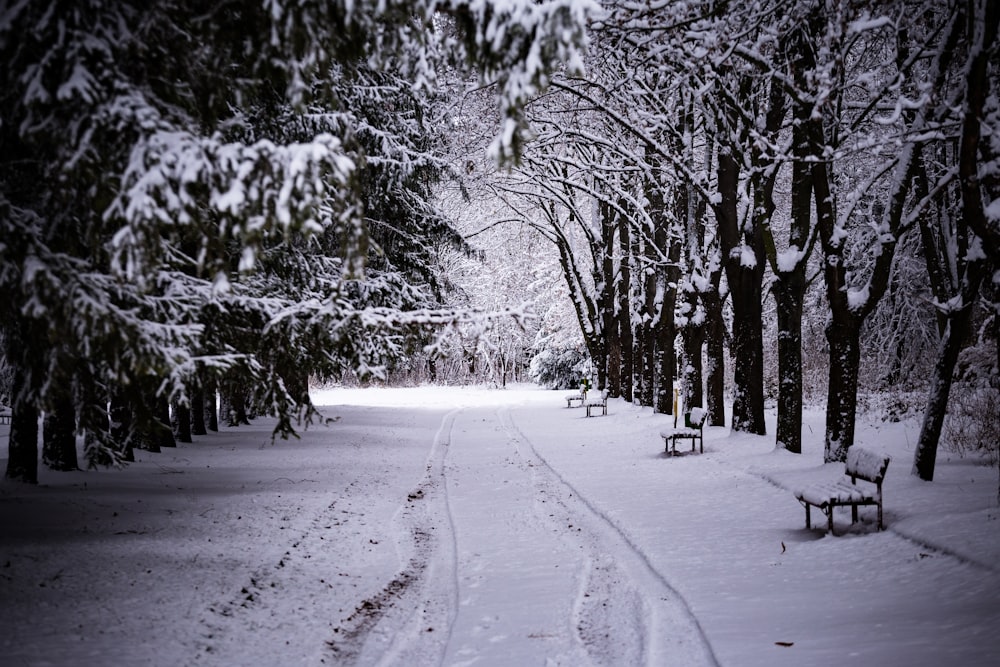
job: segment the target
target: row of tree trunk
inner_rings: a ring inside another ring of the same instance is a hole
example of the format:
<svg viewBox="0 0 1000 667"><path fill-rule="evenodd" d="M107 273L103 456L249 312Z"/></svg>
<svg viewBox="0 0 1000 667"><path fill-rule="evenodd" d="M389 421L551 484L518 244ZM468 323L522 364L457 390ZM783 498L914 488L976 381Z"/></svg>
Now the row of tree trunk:
<svg viewBox="0 0 1000 667"><path fill-rule="evenodd" d="M153 381L138 382L139 387L110 390L105 403L106 409L99 414L78 415L71 391L49 392L50 407L41 415L33 402L21 399L15 390L12 411L7 478L37 484L40 439L42 463L51 470L68 471L80 469L77 447L77 436L82 434L86 461L89 467L119 464L135 460L134 449L158 453L163 448L176 447L177 443L192 443L193 437L219 431L221 413L224 424L231 427L249 423L252 416L248 411L247 391L237 382L224 382L220 388L212 380L206 380L193 388L186 400L171 400L157 395ZM24 380L15 372L14 389ZM100 404L93 401L80 401L84 405Z"/></svg>

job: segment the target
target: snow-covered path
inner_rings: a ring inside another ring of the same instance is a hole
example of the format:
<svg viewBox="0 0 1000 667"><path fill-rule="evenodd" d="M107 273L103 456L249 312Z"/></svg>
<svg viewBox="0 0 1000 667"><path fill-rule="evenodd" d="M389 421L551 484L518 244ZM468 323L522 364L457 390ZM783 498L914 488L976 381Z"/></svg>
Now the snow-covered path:
<svg viewBox="0 0 1000 667"><path fill-rule="evenodd" d="M586 665L586 655L576 637L574 614L580 592L579 575L586 561L567 532L573 527L558 526L545 501L537 496L529 464L520 455L494 411L486 407L462 412L455 421L446 465L447 489L454 523L458 557L459 607L444 663L452 665L481 659L488 664L541 664L546 656L553 664Z"/></svg>
<svg viewBox="0 0 1000 667"><path fill-rule="evenodd" d="M396 517L403 572L387 585L344 634L350 638L340 644L340 655L360 664L527 665L682 664L694 666L716 664L711 650L684 601L610 523L601 516L550 468L519 429L508 407L457 409L445 415L429 450L426 475Z"/></svg>
<svg viewBox="0 0 1000 667"><path fill-rule="evenodd" d="M124 470L59 473L42 469L39 486L0 484L0 664L45 667L295 665L435 666L578 665L719 665L749 667L906 664L915 667L994 665L1000 652L1000 565L996 469L942 454L933 485L913 479L905 471L917 423L859 422L859 443L893 456L886 484L886 532L874 531L870 511L853 528L840 513L836 538L803 527L803 511L790 492L797 485L842 474L842 466L822 464L822 410L807 413L808 438L801 456L775 450L772 439L708 428L704 454L666 458L658 432L671 418L614 400L606 417L586 418L580 409L566 409L561 392L431 387L407 390L334 390L319 401L338 422L306 431L300 440L271 442L272 419L196 438L196 442L157 454L138 452L138 461ZM0 466L5 454L5 427L0 427Z"/></svg>

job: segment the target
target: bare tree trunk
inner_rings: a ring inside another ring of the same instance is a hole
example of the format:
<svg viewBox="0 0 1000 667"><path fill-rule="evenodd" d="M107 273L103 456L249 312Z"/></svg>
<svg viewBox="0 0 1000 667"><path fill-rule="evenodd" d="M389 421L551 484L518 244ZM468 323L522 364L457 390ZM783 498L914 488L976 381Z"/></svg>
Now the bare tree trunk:
<svg viewBox="0 0 1000 667"><path fill-rule="evenodd" d="M733 430L762 435L766 433L764 417L763 368L763 347L761 295L763 275L763 248L759 230L752 230L748 236L740 232L736 210L737 190L739 182L739 166L729 147L720 150L718 165L718 185L722 201L716 208L722 242L722 250L733 311L733 329L731 346L734 368ZM754 264L746 262L738 250L744 243L744 235L754 254Z"/></svg>
<svg viewBox="0 0 1000 667"><path fill-rule="evenodd" d="M121 388L116 386L111 393L109 414L110 418L109 428L111 440L114 446L120 453L120 459L129 462L135 461L132 438L133 418L130 406Z"/></svg>
<svg viewBox="0 0 1000 667"><path fill-rule="evenodd" d="M190 407L175 400L172 404L173 419L172 424L174 435L177 441L181 443L192 443L191 424L191 416Z"/></svg>
<svg viewBox="0 0 1000 667"><path fill-rule="evenodd" d="M631 313L631 239L629 222L624 215L620 215L618 229L621 260L619 280L617 322L621 351L621 389L620 396L630 403L634 400L634 344L633 327Z"/></svg>
<svg viewBox="0 0 1000 667"><path fill-rule="evenodd" d="M826 334L830 349L830 367L826 416L826 439L824 460L828 462L837 461L845 461L849 447L853 445L857 410L857 386L860 357L860 323L855 318L845 321L831 321L826 328Z"/></svg>
<svg viewBox="0 0 1000 667"><path fill-rule="evenodd" d="M713 426L725 426L725 325L723 317L723 300L719 291L721 274L716 272L713 279L714 289L701 295L706 313L706 354L708 361L707 376L707 406L709 414L709 424Z"/></svg>
<svg viewBox="0 0 1000 667"><path fill-rule="evenodd" d="M71 394L61 391L52 402L52 409L46 413L43 422L42 462L50 469L58 471L74 471L79 469L76 448L76 438L75 409Z"/></svg>
<svg viewBox="0 0 1000 667"><path fill-rule="evenodd" d="M777 304L778 352L778 409L776 433L776 446L801 454L802 442L803 390L802 369L802 321L805 279L800 270L781 275L774 283L772 289Z"/></svg>
<svg viewBox="0 0 1000 667"><path fill-rule="evenodd" d="M971 304L949 317L940 345L939 354L933 373L928 401L914 456L912 473L925 481L933 481L938 444L949 399L955 366L960 352L969 333L973 309Z"/></svg>
<svg viewBox="0 0 1000 667"><path fill-rule="evenodd" d="M33 403L24 398L21 390L25 381L24 371L15 365L12 387L12 407L11 428L8 441L8 460L5 476L8 479L37 485L38 479L38 413Z"/></svg>
<svg viewBox="0 0 1000 667"><path fill-rule="evenodd" d="M205 407L206 400L203 386L199 383L198 387L191 392L191 429L192 435L207 435Z"/></svg>
<svg viewBox="0 0 1000 667"><path fill-rule="evenodd" d="M165 396L159 396L155 398L156 404L156 426L158 442L161 448L173 448L177 446L171 423L170 406L169 399Z"/></svg>
<svg viewBox="0 0 1000 667"><path fill-rule="evenodd" d="M703 396L704 392L703 377L702 351L705 337L703 324L690 323L684 327L682 334L684 350L683 368L682 372L683 402L686 409L693 407L704 407Z"/></svg>
<svg viewBox="0 0 1000 667"><path fill-rule="evenodd" d="M205 390L204 394L205 404L205 408L207 415L207 427L209 431L218 432L219 428L218 410L216 386L217 385L214 379L209 379L204 383Z"/></svg>

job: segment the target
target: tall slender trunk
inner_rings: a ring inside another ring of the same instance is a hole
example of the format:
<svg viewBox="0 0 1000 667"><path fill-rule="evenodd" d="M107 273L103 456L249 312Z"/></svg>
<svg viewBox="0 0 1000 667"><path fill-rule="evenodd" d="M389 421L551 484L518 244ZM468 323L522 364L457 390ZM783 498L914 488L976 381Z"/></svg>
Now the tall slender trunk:
<svg viewBox="0 0 1000 667"><path fill-rule="evenodd" d="M189 406L178 401L174 401L172 404L173 419L172 424L174 435L177 441L181 443L192 443L191 422L191 412Z"/></svg>
<svg viewBox="0 0 1000 667"><path fill-rule="evenodd" d="M620 215L618 221L619 246L621 258L620 262L617 321L621 351L621 397L631 403L634 399L634 344L633 327L631 313L631 266L630 261L632 246L629 222L625 215Z"/></svg>
<svg viewBox="0 0 1000 667"><path fill-rule="evenodd" d="M830 367L828 387L828 398L826 414L826 439L824 461L845 461L849 447L853 445L855 432L855 422L857 410L857 394L858 372L860 360L860 330L861 322L856 318L832 320L826 327L826 335L830 348Z"/></svg>
<svg viewBox="0 0 1000 667"><path fill-rule="evenodd" d="M692 407L704 407L703 396L704 392L702 354L705 336L705 330L703 324L689 323L684 327L683 336L684 357L682 374L683 402L685 409Z"/></svg>
<svg viewBox="0 0 1000 667"><path fill-rule="evenodd" d="M121 387L115 387L111 392L109 413L110 417L109 427L110 437L114 447L119 453L120 460L131 462L135 461L133 445L133 415L127 399Z"/></svg>
<svg viewBox="0 0 1000 667"><path fill-rule="evenodd" d="M926 481L932 481L934 476L937 448L947 408L955 367L964 342L970 331L973 308L971 304L949 317L940 344L938 358L934 366L929 397L916 447L912 470L913 474Z"/></svg>
<svg viewBox="0 0 1000 667"><path fill-rule="evenodd" d="M37 485L38 479L38 412L33 403L25 398L22 391L23 384L27 381L26 374L20 367L14 366L12 389L12 407L11 428L8 438L8 460L5 476L8 479Z"/></svg>
<svg viewBox="0 0 1000 667"><path fill-rule="evenodd" d="M739 165L728 147L720 150L718 162L718 186L722 201L716 208L726 272L733 312L731 351L734 367L733 430L762 435L766 433L764 417L763 366L763 344L761 294L763 275L763 250L759 232L752 230L747 240L754 256L751 262L739 249L744 246L744 234L740 232L736 204L739 181Z"/></svg>
<svg viewBox="0 0 1000 667"><path fill-rule="evenodd" d="M656 383L655 400L655 411L664 414L673 414L673 396L677 362L674 341L676 335L673 317L673 299L666 300L662 307L665 312L661 313L661 321L657 328L655 370Z"/></svg>
<svg viewBox="0 0 1000 667"><path fill-rule="evenodd" d="M198 387L192 391L191 398L191 429L192 435L206 435L207 431L206 423L205 404L205 393L200 381Z"/></svg>
<svg viewBox="0 0 1000 667"><path fill-rule="evenodd" d="M72 396L66 391L61 393L52 400L52 409L46 413L43 422L42 462L50 469L58 471L74 471L79 469L76 448L76 436L75 409Z"/></svg>
<svg viewBox="0 0 1000 667"><path fill-rule="evenodd" d="M777 306L778 350L778 408L776 432L776 445L794 453L802 453L803 382L802 377L802 321L805 285L805 279L801 270L778 275L772 287Z"/></svg>
<svg viewBox="0 0 1000 667"><path fill-rule="evenodd" d="M616 297L617 283L614 256L614 237L617 226L615 213L607 202L601 204L601 273L598 294L598 301L602 324L604 348L604 383L600 385L599 389L607 389L612 397L618 397L620 393L620 348L616 318L617 301Z"/></svg>
<svg viewBox="0 0 1000 667"><path fill-rule="evenodd" d="M207 416L207 429L216 433L219 429L218 408L216 387L217 385L214 379L207 379L204 384L205 389L204 394L205 404L205 408Z"/></svg>
<svg viewBox="0 0 1000 667"><path fill-rule="evenodd" d="M158 440L160 447L171 448L176 447L177 445L171 424L170 407L170 403L167 396L159 396L155 398L156 404L156 428Z"/></svg>
<svg viewBox="0 0 1000 667"><path fill-rule="evenodd" d="M713 426L725 426L725 323L723 317L723 300L719 292L721 272L715 272L713 278L713 289L702 295L706 316L706 355L709 363L706 374L707 382L707 407L709 414L709 424Z"/></svg>
<svg viewBox="0 0 1000 667"><path fill-rule="evenodd" d="M641 329L641 340L640 344L641 356L640 406L654 407L655 371L655 340L654 335L655 329L651 317L646 314Z"/></svg>

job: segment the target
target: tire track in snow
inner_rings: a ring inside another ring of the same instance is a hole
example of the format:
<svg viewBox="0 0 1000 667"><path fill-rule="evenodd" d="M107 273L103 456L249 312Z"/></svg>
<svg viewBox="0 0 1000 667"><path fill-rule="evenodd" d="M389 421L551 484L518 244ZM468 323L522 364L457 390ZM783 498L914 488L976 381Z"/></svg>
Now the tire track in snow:
<svg viewBox="0 0 1000 667"><path fill-rule="evenodd" d="M576 610L579 641L596 664L697 665L718 665L718 661L697 619L690 610L686 601L651 564L648 559L609 517L592 505L540 455L533 444L518 428L507 407L497 412L500 422L515 446L520 457L531 467L540 502L545 504L552 517L563 522L571 534L575 531L588 555L589 566L584 574ZM562 516L555 516L558 508L563 509Z"/></svg>
<svg viewBox="0 0 1000 667"><path fill-rule="evenodd" d="M327 642L338 663L380 666L441 664L456 614L458 591L455 534L444 476L444 468L456 415L462 410L456 409L445 415L434 439L426 465L426 474L392 519L398 535L397 549L404 568L375 595L363 601L354 612L334 630L334 638Z"/></svg>
<svg viewBox="0 0 1000 667"><path fill-rule="evenodd" d="M285 625L297 635L296 641L287 640L289 662L298 662L321 658L325 650L322 639L331 624L329 619L317 616L323 614L331 604L328 589L333 589L333 581L341 575L339 565L329 552L330 541L338 536L333 530L355 513L351 509L355 493L368 484L355 479L330 502L321 508L307 524L289 534L283 548L272 547L277 559L258 566L248 572L239 591L209 604L202 615L202 634L195 643L197 652L193 661L205 664L239 664L251 659L255 653L256 629ZM298 600L296 607L302 614L292 619L283 614L287 607L282 602L291 596ZM289 514L292 508L287 508L280 513ZM251 629L248 641L246 629Z"/></svg>

